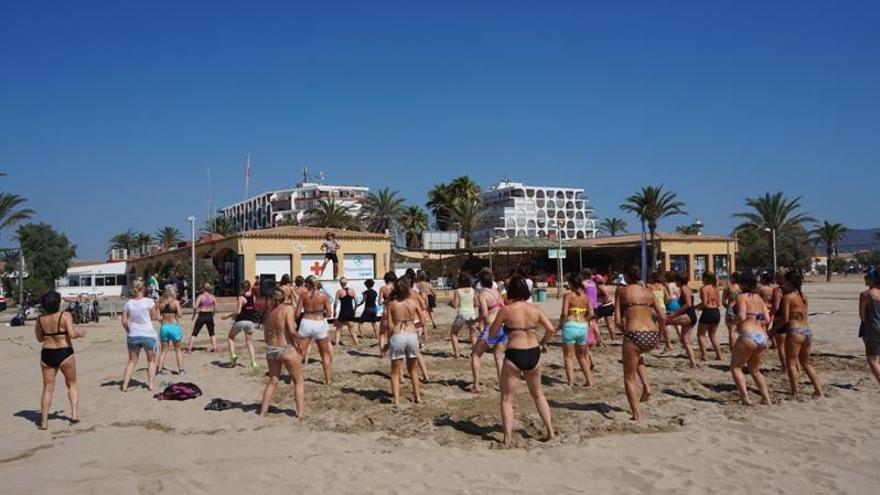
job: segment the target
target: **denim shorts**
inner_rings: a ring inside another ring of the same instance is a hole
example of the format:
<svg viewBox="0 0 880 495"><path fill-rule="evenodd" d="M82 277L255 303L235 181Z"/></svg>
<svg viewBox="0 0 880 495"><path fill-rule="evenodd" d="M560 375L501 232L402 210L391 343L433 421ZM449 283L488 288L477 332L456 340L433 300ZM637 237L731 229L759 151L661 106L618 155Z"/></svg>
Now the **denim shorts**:
<svg viewBox="0 0 880 495"><path fill-rule="evenodd" d="M130 351L137 351L141 349L148 351L153 351L156 347L156 338L152 337L134 336L136 337L127 337L127 346Z"/></svg>

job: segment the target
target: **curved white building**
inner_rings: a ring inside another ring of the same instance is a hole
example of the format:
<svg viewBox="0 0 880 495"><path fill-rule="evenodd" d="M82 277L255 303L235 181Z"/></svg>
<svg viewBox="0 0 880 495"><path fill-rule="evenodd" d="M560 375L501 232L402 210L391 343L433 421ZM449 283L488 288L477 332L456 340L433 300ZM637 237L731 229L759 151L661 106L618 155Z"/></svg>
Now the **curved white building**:
<svg viewBox="0 0 880 495"><path fill-rule="evenodd" d="M595 237L597 230L594 209L581 188L529 186L514 182L503 181L481 193L481 198L486 216L483 226L473 234L473 245L486 245L492 239L519 237L556 237L557 231L562 239L578 239Z"/></svg>

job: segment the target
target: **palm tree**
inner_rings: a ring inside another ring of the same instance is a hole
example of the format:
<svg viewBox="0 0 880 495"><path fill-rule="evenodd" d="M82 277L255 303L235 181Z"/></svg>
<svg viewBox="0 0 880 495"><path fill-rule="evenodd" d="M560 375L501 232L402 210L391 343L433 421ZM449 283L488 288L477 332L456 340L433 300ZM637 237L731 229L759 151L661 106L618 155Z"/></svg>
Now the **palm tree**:
<svg viewBox="0 0 880 495"><path fill-rule="evenodd" d="M618 233L625 233L627 225L624 220L616 217L612 217L610 218L605 218L599 225L599 230L602 232L606 232L610 236L614 237Z"/></svg>
<svg viewBox="0 0 880 495"><path fill-rule="evenodd" d="M224 236L228 236L236 233L235 225L225 217L219 215L211 219L206 220L200 230L201 233L206 234L218 234Z"/></svg>
<svg viewBox="0 0 880 495"><path fill-rule="evenodd" d="M126 231L115 235L109 240L110 246L108 251L115 249L124 249L131 252L136 248L137 242L137 234L133 229L129 229Z"/></svg>
<svg viewBox="0 0 880 495"><path fill-rule="evenodd" d="M676 227L675 231L680 234L691 235L699 235L701 229L699 225L690 224L688 225L680 225Z"/></svg>
<svg viewBox="0 0 880 495"><path fill-rule="evenodd" d="M827 258L826 267L826 282L831 282L831 266L832 256L836 255L838 246L847 231L846 227L840 223L831 224L826 219L822 224L818 224L810 233L815 244L824 244Z"/></svg>
<svg viewBox="0 0 880 495"><path fill-rule="evenodd" d="M19 222L30 219L35 213L32 209L18 209L16 208L27 200L15 194L7 193L0 193L0 231L6 228L10 227Z"/></svg>
<svg viewBox="0 0 880 495"><path fill-rule="evenodd" d="M658 221L669 216L686 214L683 208L686 204L676 199L677 195L671 191L664 191L662 186L646 186L627 198L619 208L623 211L635 214L643 224L647 224L650 236L652 264L652 269L656 269L657 265L658 250L655 241L655 237Z"/></svg>
<svg viewBox="0 0 880 495"><path fill-rule="evenodd" d="M459 198L452 203L449 213L449 218L452 225L456 225L460 230L462 237L465 241L465 247L470 248L471 239L474 231L478 230L485 218L485 212L479 199L475 199Z"/></svg>
<svg viewBox="0 0 880 495"><path fill-rule="evenodd" d="M350 212L351 206L342 204L335 201L335 199L321 201L318 207L306 211L305 224L309 226L325 228L332 228L358 230L360 226L358 221Z"/></svg>
<svg viewBox="0 0 880 495"><path fill-rule="evenodd" d="M157 230L154 236L156 241L166 250L170 249L176 246L183 238L182 232L177 228L173 226L166 226Z"/></svg>
<svg viewBox="0 0 880 495"><path fill-rule="evenodd" d="M375 193L370 193L366 199L360 213L365 225L366 229L371 232L382 233L386 231L390 231L398 221L405 208L404 204L405 200L401 198L397 197L399 191L393 191L388 188L384 188Z"/></svg>
<svg viewBox="0 0 880 495"><path fill-rule="evenodd" d="M144 252L147 247L153 242L153 237L147 233L142 231L138 232L135 238L135 246Z"/></svg>
<svg viewBox="0 0 880 495"><path fill-rule="evenodd" d="M277 226L281 227L282 226L299 226L300 222L296 215L287 217L278 222L277 221Z"/></svg>
<svg viewBox="0 0 880 495"><path fill-rule="evenodd" d="M462 176L452 180L448 183L441 183L434 186L428 193L428 202L425 204L435 217L435 221L439 230L449 230L453 222L450 217L454 202L458 200L473 201L478 199L480 194L480 188L469 176Z"/></svg>
<svg viewBox="0 0 880 495"><path fill-rule="evenodd" d="M406 238L406 245L412 248L421 247L421 233L428 228L428 215L418 206L413 205L404 210L399 220L400 227Z"/></svg>
<svg viewBox="0 0 880 495"><path fill-rule="evenodd" d="M733 217L745 219L743 223L739 225L736 229L756 229L761 230L766 229L775 230L778 235L788 232L797 227L802 227L802 223L815 221L808 213L799 211L801 207L801 196L791 199L787 198L782 191L771 194L766 192L763 196L752 198L746 198L746 204L754 211L735 213Z"/></svg>

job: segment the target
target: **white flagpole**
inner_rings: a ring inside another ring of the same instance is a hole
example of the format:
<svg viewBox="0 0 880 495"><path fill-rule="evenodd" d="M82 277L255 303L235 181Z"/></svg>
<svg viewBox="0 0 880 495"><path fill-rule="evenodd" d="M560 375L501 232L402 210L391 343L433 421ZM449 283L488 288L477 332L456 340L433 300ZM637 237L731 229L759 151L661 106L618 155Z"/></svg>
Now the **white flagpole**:
<svg viewBox="0 0 880 495"><path fill-rule="evenodd" d="M246 170L245 191L245 195L244 200L247 201L249 194L249 184L251 172L251 166L250 155L248 152L246 163Z"/></svg>

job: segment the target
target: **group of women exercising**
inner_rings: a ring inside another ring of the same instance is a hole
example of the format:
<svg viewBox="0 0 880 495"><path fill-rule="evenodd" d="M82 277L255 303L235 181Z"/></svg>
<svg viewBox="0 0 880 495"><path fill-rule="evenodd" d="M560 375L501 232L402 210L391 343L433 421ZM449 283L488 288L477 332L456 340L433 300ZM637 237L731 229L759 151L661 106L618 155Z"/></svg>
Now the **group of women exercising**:
<svg viewBox="0 0 880 495"><path fill-rule="evenodd" d="M765 351L774 344L789 378L791 394L799 399L799 375L802 370L809 378L817 398L823 394L820 380L809 359L814 338L808 322L808 300L802 291L803 275L795 271L778 274L776 287L771 276L758 280L753 273L732 274L722 295L713 273L703 274L698 304L685 275L652 273L644 285L637 267L624 272L625 284L612 293L604 287L604 279L589 272L569 274L558 325L553 324L538 304L531 304L531 285L525 277L517 276L498 282L489 270L479 272L475 286L468 275L460 276L450 302L457 312L449 334L455 359L460 356L459 330L469 327L471 345L472 392L480 393L480 357L488 350L494 355L501 394L501 412L505 444L512 443L513 401L520 378L524 379L550 437L554 436L551 412L541 385L541 357L558 330L562 346L565 374L569 386L575 384L574 362L580 367L584 386L592 386L593 347L604 346L598 323L603 318L612 341L621 331L624 386L634 421L640 418L639 404L652 396L644 355L664 343L663 353L671 349L673 329L691 367L699 366L689 341L696 326L701 361L707 360L710 346L716 360L722 357L716 334L724 307L731 354L730 371L744 405L751 405L744 372L751 374L765 404L771 401L760 367ZM420 351L433 318L436 296L425 275L413 272L397 279L394 273L385 274L385 285L376 292L370 280L359 303L344 279L336 296L337 311L315 277L297 278L293 284L288 276L270 293L264 313L258 313L251 285L245 281L234 312L224 317L235 321L228 335L230 366L236 366L235 337L244 332L252 367L257 367L252 335L260 322L264 334L269 378L263 394L260 414L267 414L283 368L292 378L297 416L306 412L303 372L313 341L318 348L325 384L331 384L333 355L327 320L335 314L349 315L337 320L336 343L345 325L355 343L362 323L371 323L379 345L379 356L391 358L390 386L394 405L399 403L404 364L411 382L414 403L421 402L420 380L429 381L428 369ZM120 389L127 390L141 350L146 352L148 363L148 389L153 390L157 367L154 358L158 343L162 345L157 368L161 370L168 351L174 347L179 373L184 375L180 325L181 307L172 294L156 303L145 295L144 283L137 280L122 315L129 357ZM60 308L61 298L57 292L47 292L41 302L44 313L35 324L36 339L42 343L41 366L44 381L40 427L45 430L57 372L62 371L68 386L72 421L78 421L76 371L71 340L85 335ZM880 272L873 270L865 277L868 288L860 297L860 313L869 365L880 383ZM217 304L207 284L194 304L194 328L188 351L201 328L207 326L216 353L213 316ZM364 305L356 332L352 326L356 307ZM162 322L158 336L152 324L157 319Z"/></svg>

